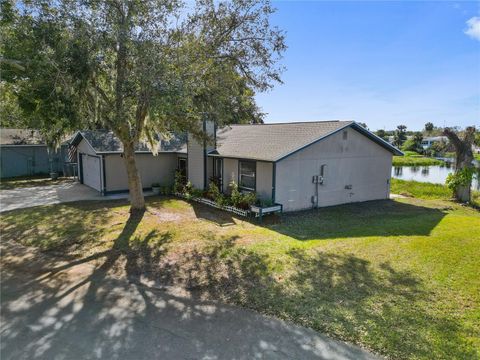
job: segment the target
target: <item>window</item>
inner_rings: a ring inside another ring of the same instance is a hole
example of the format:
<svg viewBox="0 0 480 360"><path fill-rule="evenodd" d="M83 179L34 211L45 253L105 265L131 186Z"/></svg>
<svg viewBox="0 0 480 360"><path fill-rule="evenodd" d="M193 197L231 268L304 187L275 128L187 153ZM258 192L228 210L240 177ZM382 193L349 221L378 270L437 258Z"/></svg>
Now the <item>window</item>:
<svg viewBox="0 0 480 360"><path fill-rule="evenodd" d="M256 163L247 161L239 161L239 186L241 189L255 191L256 181Z"/></svg>
<svg viewBox="0 0 480 360"><path fill-rule="evenodd" d="M344 130L346 131L343 131L343 140L347 140L348 136L348 131Z"/></svg>

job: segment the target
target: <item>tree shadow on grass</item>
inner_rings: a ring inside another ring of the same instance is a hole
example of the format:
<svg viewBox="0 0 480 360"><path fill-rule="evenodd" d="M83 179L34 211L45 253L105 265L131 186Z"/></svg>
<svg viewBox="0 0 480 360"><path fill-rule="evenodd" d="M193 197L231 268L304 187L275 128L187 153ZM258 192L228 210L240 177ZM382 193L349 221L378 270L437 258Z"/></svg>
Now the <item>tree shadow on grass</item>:
<svg viewBox="0 0 480 360"><path fill-rule="evenodd" d="M386 262L375 268L368 261L349 254L336 254L295 249L288 252L291 271L276 275L272 267L279 265L267 256L244 248L235 247L235 238L218 238L217 244L202 251L192 251L183 255L180 261L161 270L171 276L163 281L173 280L188 288L199 298L214 298L230 302L306 326L340 339L357 343L393 358L450 358L473 359L478 355L466 338L467 331L457 319L435 309L436 295L428 289L414 273L396 269Z"/></svg>
<svg viewBox="0 0 480 360"><path fill-rule="evenodd" d="M305 240L347 238L374 236L422 236L429 235L447 213L443 210L388 200L356 203L286 214L282 216L281 221L267 222L263 225L272 230L299 240Z"/></svg>
<svg viewBox="0 0 480 360"><path fill-rule="evenodd" d="M37 272L2 270L2 314L3 318L1 356L6 359L99 358L117 359L186 358L230 358L242 353L244 358L277 357L278 333L289 339L288 344L282 344L282 351L287 358L319 358L325 347L351 358L366 358L364 354L343 344L331 341L272 320L261 321L256 317L217 303L203 302L192 296L183 297L167 292L147 288L138 283L140 276L153 277L158 275L157 269L165 254L164 247L171 240L168 233L160 237L153 231L143 236L136 235L136 229L142 220L143 214L130 217L110 250L100 255L104 260L100 266L94 267L87 273L78 270L79 261L73 261L70 268L65 264L54 266L54 260L37 257ZM234 274L230 270L236 268L234 285L246 288L249 282L267 275L260 259L246 253L226 263L231 278ZM219 247L212 247L207 262L201 261L200 269L213 284L224 284L223 280L218 282L215 271L221 266L223 250L234 246L235 238L219 241ZM111 276L111 270L120 264L126 272L124 279ZM189 272L187 279L195 280L199 275ZM229 337L237 340L231 342L224 342ZM162 269L173 273L176 268ZM37 273L41 269L45 272L40 277Z"/></svg>
<svg viewBox="0 0 480 360"><path fill-rule="evenodd" d="M2 331L2 354L12 358L37 358L72 357L95 358L151 358L162 354L165 358L186 357L227 357L203 337L215 333L214 328L204 329L205 323L194 320L209 318L211 311L223 321L231 321L230 310L218 304L199 306L206 299L221 299L304 325L338 338L358 343L395 358L476 358L473 347L464 340L466 331L453 315L448 316L435 310L436 297L419 278L410 272L396 269L387 262L376 268L367 261L350 254L317 252L295 249L288 252L286 262L236 244L237 236L212 236L206 247L186 249L172 259L167 250L171 237L168 232L161 235L154 230L144 235L135 234L144 214L130 216L111 249L94 256L103 263L79 279L65 278L65 272L82 261L54 266L54 262L43 264L41 277L36 275L23 281L10 274L2 275L3 313L9 324ZM239 318L230 329L246 328L245 343L237 344L236 351L251 354L252 348L260 355L263 350L255 347L261 340L271 345L276 342L260 332L258 325ZM417 222L423 221L422 216L433 217L429 226L407 231L417 234L427 233L439 218L428 210L399 207L394 204L388 215L396 220L399 230L405 217L416 216ZM180 285L189 290L190 300L164 292L157 292L138 284L142 277L164 285ZM121 266L129 282L117 281L110 276L113 268ZM333 226L329 231L334 237L353 236L355 227L344 233ZM365 219L374 219L387 210L374 208L368 216L364 214ZM366 234L385 234L379 223ZM313 212L315 216L302 225L316 224L321 213ZM316 353L306 349L298 358L313 357ZM337 209L330 209L330 220L338 218ZM343 217L355 212L355 206L347 212L340 211ZM299 340L304 336L292 332L291 338ZM224 343L226 334L220 334L217 343ZM265 225L274 229L285 223ZM276 272L276 267L287 268ZM178 342L183 352L178 353ZM301 234L311 234L313 229ZM185 329L197 329L191 333Z"/></svg>

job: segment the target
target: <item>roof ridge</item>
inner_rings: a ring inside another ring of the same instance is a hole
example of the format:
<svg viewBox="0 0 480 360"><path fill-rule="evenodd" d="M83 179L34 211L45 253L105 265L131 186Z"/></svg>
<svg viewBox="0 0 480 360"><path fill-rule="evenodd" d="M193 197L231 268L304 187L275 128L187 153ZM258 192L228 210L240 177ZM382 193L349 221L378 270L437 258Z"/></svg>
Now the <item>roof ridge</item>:
<svg viewBox="0 0 480 360"><path fill-rule="evenodd" d="M225 126L258 126L263 125L261 126L270 125L285 125L304 124L308 124L327 123L346 122L350 122L352 123L356 121L352 120L316 120L314 121L309 121L289 122L285 122L269 123L249 124L228 124Z"/></svg>

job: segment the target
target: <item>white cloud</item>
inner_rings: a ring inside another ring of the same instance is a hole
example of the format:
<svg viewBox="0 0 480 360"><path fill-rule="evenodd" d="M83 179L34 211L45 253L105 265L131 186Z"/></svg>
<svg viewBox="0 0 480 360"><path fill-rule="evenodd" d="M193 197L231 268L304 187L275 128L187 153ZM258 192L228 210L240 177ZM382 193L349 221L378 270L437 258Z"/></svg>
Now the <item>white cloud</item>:
<svg viewBox="0 0 480 360"><path fill-rule="evenodd" d="M467 28L464 32L464 33L473 38L480 41L480 17L473 17L466 21L467 27Z"/></svg>

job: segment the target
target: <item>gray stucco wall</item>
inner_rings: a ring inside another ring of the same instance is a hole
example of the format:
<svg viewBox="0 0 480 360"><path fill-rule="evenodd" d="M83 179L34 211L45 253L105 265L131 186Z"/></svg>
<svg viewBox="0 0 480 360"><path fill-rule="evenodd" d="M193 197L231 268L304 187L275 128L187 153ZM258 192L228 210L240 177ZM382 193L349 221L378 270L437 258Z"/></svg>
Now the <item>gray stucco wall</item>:
<svg viewBox="0 0 480 360"><path fill-rule="evenodd" d="M157 182L163 185L172 185L174 181L174 175L177 164L177 154L169 153L160 153L156 156L149 154L138 154L137 152L136 157L137 166L141 177L143 188L150 188L153 183ZM105 154L105 169L106 191L122 191L128 189L128 182L126 170L123 158L118 154Z"/></svg>
<svg viewBox="0 0 480 360"><path fill-rule="evenodd" d="M283 204L285 211L291 211L312 208L311 198L315 193L315 186L312 182L313 175L319 175L321 165L325 164L324 184L319 186L318 203L320 207L355 202L388 198L392 161L392 154L388 151L351 128L347 128L347 140L343 140L343 130L278 162L276 166L276 202ZM345 186L352 186L346 190Z"/></svg>
<svg viewBox="0 0 480 360"><path fill-rule="evenodd" d="M272 191L272 178L273 174L272 170L273 164L268 162L256 161L256 190L257 196L263 199L271 199ZM229 189L227 188L232 180L238 184L239 181L238 176L238 160L234 159L224 158L224 173L223 190L228 193Z"/></svg>
<svg viewBox="0 0 480 360"><path fill-rule="evenodd" d="M43 174L50 174L50 161L47 146L9 145L0 146L0 177L5 178ZM63 170L63 159L60 150L52 154L52 170L62 172Z"/></svg>

